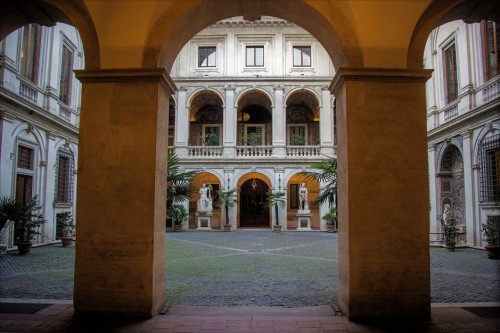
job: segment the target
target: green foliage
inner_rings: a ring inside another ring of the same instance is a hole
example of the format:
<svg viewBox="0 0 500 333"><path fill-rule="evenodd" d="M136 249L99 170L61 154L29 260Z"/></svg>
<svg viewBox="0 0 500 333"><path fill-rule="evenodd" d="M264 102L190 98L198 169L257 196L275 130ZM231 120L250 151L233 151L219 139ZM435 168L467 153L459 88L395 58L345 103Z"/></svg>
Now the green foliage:
<svg viewBox="0 0 500 333"><path fill-rule="evenodd" d="M16 201L15 199L6 197L2 198L0 202L0 210L3 222L8 220L13 222L19 237L16 241L27 242L32 241L35 237L35 236L40 234L39 229L46 221L41 213L41 205L39 205L37 195L23 204ZM5 222L4 227L5 227L7 222Z"/></svg>
<svg viewBox="0 0 500 333"><path fill-rule="evenodd" d="M313 171L306 171L299 174L305 175L308 180L316 180L320 182L326 183L326 186L321 190L319 195L313 202L313 204L322 204L328 202L329 206L331 207L335 201L335 199L337 192L337 159L332 157L327 158L329 159L310 165Z"/></svg>
<svg viewBox="0 0 500 333"><path fill-rule="evenodd" d="M305 145L306 140L305 136L298 134L293 134L291 138L291 145Z"/></svg>
<svg viewBox="0 0 500 333"><path fill-rule="evenodd" d="M202 136L201 135L202 144L208 146L213 146L218 145L219 138L217 134L213 133L206 133L204 137Z"/></svg>
<svg viewBox="0 0 500 333"><path fill-rule="evenodd" d="M500 246L500 230L497 229L492 219L488 219L487 222L483 223L481 229L483 233L483 241L487 242L490 245Z"/></svg>
<svg viewBox="0 0 500 333"><path fill-rule="evenodd" d="M267 200L270 205L274 205L275 209L275 217L276 225L279 225L278 206L283 207L287 206L286 205L286 193L281 191L273 192L270 190L267 194Z"/></svg>
<svg viewBox="0 0 500 333"><path fill-rule="evenodd" d="M223 206L225 211L225 224L229 224L229 215L228 213L229 207L234 207L238 201L235 199L236 195L236 189L232 189L226 191L222 190L218 191L218 199L217 203Z"/></svg>
<svg viewBox="0 0 500 333"><path fill-rule="evenodd" d="M337 208L335 207L331 207L328 213L325 214L322 218L326 221L328 225L336 225L337 219Z"/></svg>
<svg viewBox="0 0 500 333"><path fill-rule="evenodd" d="M200 172L197 170L186 172L180 172L179 161L178 157L173 150L170 150L168 154L167 167L167 206L169 207L173 205L182 203L189 200L189 199L196 190L192 184L192 179Z"/></svg>
<svg viewBox="0 0 500 333"><path fill-rule="evenodd" d="M443 235L445 242L455 242L459 232L459 229L458 224L459 226L458 220L452 217L446 220L441 217L439 219L442 229Z"/></svg>
<svg viewBox="0 0 500 333"><path fill-rule="evenodd" d="M184 206L179 204L175 204L170 207L167 212L168 217L173 220L175 224L178 225L182 224L182 222L188 219L189 215Z"/></svg>
<svg viewBox="0 0 500 333"><path fill-rule="evenodd" d="M16 220L17 216L17 212L18 210L16 200L9 197L3 197L0 201L0 237L5 232L10 224Z"/></svg>
<svg viewBox="0 0 500 333"><path fill-rule="evenodd" d="M262 143L262 137L263 137L261 133L248 133L242 136L245 145L261 145Z"/></svg>
<svg viewBox="0 0 500 333"><path fill-rule="evenodd" d="M56 216L57 225L61 227L62 229L62 236L65 237L73 237L74 235L75 227L73 219L71 215L71 212L67 211L66 212L58 213Z"/></svg>

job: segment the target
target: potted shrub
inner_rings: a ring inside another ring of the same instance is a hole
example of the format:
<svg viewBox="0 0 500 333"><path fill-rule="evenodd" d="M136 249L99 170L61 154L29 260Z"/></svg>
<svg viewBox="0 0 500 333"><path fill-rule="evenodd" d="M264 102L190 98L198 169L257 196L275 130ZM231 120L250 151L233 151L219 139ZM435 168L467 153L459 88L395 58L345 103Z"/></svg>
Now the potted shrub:
<svg viewBox="0 0 500 333"><path fill-rule="evenodd" d="M74 239L74 234L75 228L71 214L72 213L68 211L66 212L60 213L56 215L57 225L62 228L62 232L61 241L63 247L67 247L71 246Z"/></svg>
<svg viewBox="0 0 500 333"><path fill-rule="evenodd" d="M273 226L273 230L276 231L281 231L282 227L279 223L279 217L278 212L279 214L278 205L285 208L286 202L286 193L284 192L279 192L281 191L275 192L269 191L267 200L269 204L274 206L275 210L275 225Z"/></svg>
<svg viewBox="0 0 500 333"><path fill-rule="evenodd" d="M448 219L440 218L440 222L442 226L443 239L445 244L445 247L451 252L455 250L456 240L459 232L458 221L454 218L450 216Z"/></svg>
<svg viewBox="0 0 500 333"><path fill-rule="evenodd" d="M182 229L182 222L188 219L189 216L184 206L179 204L176 204L171 206L167 213L169 218L174 222L174 230L177 231L181 231Z"/></svg>
<svg viewBox="0 0 500 333"><path fill-rule="evenodd" d="M483 240L488 244L484 245L488 258L492 259L496 259L500 258L500 231L495 225L493 219L488 218L487 222L483 223L481 229L483 232Z"/></svg>
<svg viewBox="0 0 500 333"><path fill-rule="evenodd" d="M218 145L218 140L219 138L217 134L213 133L206 133L205 137L201 136L202 145L207 146L214 146Z"/></svg>
<svg viewBox="0 0 500 333"><path fill-rule="evenodd" d="M245 145L251 145L253 146L262 144L262 135L261 133L257 133L253 132L255 133L248 133L242 136Z"/></svg>
<svg viewBox="0 0 500 333"><path fill-rule="evenodd" d="M306 141L306 137L300 134L294 133L291 138L291 145L305 145Z"/></svg>
<svg viewBox="0 0 500 333"><path fill-rule="evenodd" d="M224 207L225 218L225 222L223 226L224 231L231 231L232 227L229 221L229 208L235 206L237 202L235 198L236 194L236 189L232 189L230 190L224 191L222 190L218 191L218 204Z"/></svg>
<svg viewBox="0 0 500 333"><path fill-rule="evenodd" d="M6 243L1 243L1 241L12 223L16 215L17 207L15 200L8 197L4 197L0 200L0 256L2 256L6 253L8 246Z"/></svg>
<svg viewBox="0 0 500 333"><path fill-rule="evenodd" d="M336 207L331 207L328 213L323 216L323 218L327 223L327 231L331 233L337 231L337 211Z"/></svg>

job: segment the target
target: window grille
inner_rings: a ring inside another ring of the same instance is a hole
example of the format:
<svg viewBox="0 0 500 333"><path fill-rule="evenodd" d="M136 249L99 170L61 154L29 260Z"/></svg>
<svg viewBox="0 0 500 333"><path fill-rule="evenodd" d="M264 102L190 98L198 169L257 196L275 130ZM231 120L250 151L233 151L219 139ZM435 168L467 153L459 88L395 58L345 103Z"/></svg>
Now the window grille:
<svg viewBox="0 0 500 333"><path fill-rule="evenodd" d="M33 170L33 164L34 150L31 148L23 146L19 146L18 149L17 167L22 169Z"/></svg>
<svg viewBox="0 0 500 333"><path fill-rule="evenodd" d="M484 139L481 144L479 154L480 178L480 202L493 202L500 199L500 182L499 184L500 176L500 134L498 134Z"/></svg>
<svg viewBox="0 0 500 333"><path fill-rule="evenodd" d="M56 181L55 179L56 187L56 194L55 198L57 203L64 203L71 204L73 201L73 189L74 177L73 173L74 167L74 157L71 151L67 149L63 148L59 148L57 155L57 164Z"/></svg>

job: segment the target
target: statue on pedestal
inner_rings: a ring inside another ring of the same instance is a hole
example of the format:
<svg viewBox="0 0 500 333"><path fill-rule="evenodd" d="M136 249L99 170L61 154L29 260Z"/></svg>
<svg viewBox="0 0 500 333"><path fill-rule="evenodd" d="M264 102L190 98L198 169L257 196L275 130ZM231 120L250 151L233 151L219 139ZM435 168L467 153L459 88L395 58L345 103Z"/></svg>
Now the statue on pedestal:
<svg viewBox="0 0 500 333"><path fill-rule="evenodd" d="M299 197L299 212L304 212L302 213L308 212L310 211L308 205L308 190L305 184L306 183L301 183L301 184L298 191Z"/></svg>
<svg viewBox="0 0 500 333"><path fill-rule="evenodd" d="M211 213L212 213L213 207L211 193L211 189L212 189L211 185L207 185L203 182L202 186L199 191L200 195L200 197L198 201L197 206L198 213L206 214Z"/></svg>

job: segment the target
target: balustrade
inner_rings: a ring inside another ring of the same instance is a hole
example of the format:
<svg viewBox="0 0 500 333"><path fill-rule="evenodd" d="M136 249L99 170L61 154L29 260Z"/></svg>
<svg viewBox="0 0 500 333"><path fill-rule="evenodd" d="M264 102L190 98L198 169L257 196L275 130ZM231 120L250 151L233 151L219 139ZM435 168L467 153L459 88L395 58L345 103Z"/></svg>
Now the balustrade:
<svg viewBox="0 0 500 333"><path fill-rule="evenodd" d="M286 151L286 153L287 157L315 157L320 156L320 146L287 146Z"/></svg>
<svg viewBox="0 0 500 333"><path fill-rule="evenodd" d="M37 90L24 82L21 81L20 83L19 90L19 95L35 103L37 102L38 94Z"/></svg>
<svg viewBox="0 0 500 333"><path fill-rule="evenodd" d="M195 157L193 158L200 157L218 157L222 156L223 147L219 146L191 146L187 148L189 157Z"/></svg>
<svg viewBox="0 0 500 333"><path fill-rule="evenodd" d="M483 102L485 103L490 101L496 98L500 97L500 76L498 76L495 80L490 82L482 88Z"/></svg>

